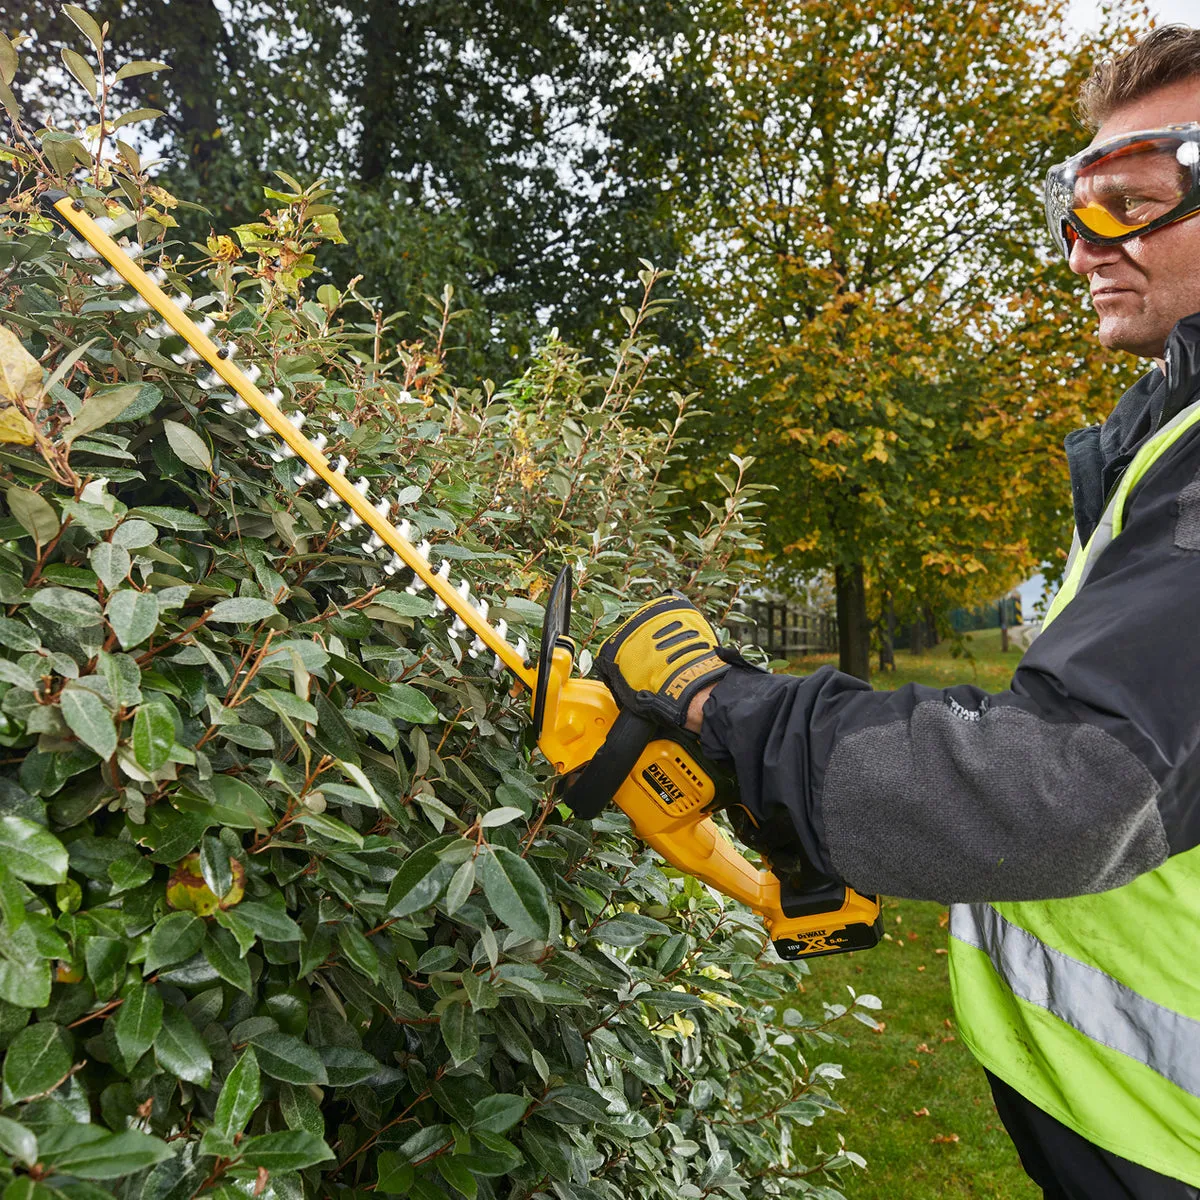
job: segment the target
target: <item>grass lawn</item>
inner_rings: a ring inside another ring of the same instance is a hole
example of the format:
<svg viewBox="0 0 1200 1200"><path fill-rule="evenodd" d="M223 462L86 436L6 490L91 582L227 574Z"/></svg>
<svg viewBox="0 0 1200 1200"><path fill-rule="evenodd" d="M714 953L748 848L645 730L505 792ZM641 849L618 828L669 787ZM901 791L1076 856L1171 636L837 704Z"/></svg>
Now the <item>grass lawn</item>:
<svg viewBox="0 0 1200 1200"><path fill-rule="evenodd" d="M847 1000L846 986L881 997L883 1031L875 1035L857 1023L847 1030L850 1047L830 1047L824 1056L843 1064L846 1076L833 1093L847 1111L818 1123L821 1145L827 1145L831 1128L842 1131L848 1147L868 1159L868 1171L843 1176L843 1191L853 1200L1040 1200L1040 1190L1027 1179L994 1109L982 1071L956 1035L947 975L947 911L939 904L887 898L883 907L887 939L871 951L814 960L806 995L837 1003ZM873 679L877 688L893 688L912 681L940 687L969 682L995 692L1006 687L1021 652L1000 653L998 630L969 635L968 645L976 661L952 657L944 645L920 657L897 651L897 672ZM830 658L802 660L793 669L806 673Z"/></svg>

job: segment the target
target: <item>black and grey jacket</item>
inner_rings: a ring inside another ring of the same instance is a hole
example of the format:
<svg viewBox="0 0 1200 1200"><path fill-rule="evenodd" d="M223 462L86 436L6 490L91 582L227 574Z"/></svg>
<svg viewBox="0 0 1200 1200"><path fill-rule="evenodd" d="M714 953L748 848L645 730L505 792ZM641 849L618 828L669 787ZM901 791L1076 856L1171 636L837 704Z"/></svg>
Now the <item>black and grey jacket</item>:
<svg viewBox="0 0 1200 1200"><path fill-rule="evenodd" d="M766 829L793 829L813 861L860 891L951 902L1044 899L1102 891L1121 885L1200 843L1200 425L1183 434L1131 492L1122 533L1105 549L1075 598L1035 642L1017 667L1009 690L994 695L967 684L941 690L913 684L885 693L827 667L805 678L732 671L718 684L704 708L703 747L714 760L733 763L744 805ZM1066 443L1079 537L1087 543L1114 484L1143 440L1200 395L1200 318L1200 313L1178 324L1168 341L1166 376L1156 368L1126 393L1104 425L1076 432Z"/></svg>

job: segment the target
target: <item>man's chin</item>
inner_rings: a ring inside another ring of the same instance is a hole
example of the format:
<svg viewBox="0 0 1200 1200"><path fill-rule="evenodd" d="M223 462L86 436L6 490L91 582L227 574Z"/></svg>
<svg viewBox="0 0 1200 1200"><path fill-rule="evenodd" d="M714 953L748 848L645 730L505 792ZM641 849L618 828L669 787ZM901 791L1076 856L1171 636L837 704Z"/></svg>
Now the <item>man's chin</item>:
<svg viewBox="0 0 1200 1200"><path fill-rule="evenodd" d="M1140 357L1156 359L1161 358L1165 350L1166 336L1159 332L1146 329L1143 323L1113 316L1101 318L1098 330L1098 341L1107 349L1132 353Z"/></svg>

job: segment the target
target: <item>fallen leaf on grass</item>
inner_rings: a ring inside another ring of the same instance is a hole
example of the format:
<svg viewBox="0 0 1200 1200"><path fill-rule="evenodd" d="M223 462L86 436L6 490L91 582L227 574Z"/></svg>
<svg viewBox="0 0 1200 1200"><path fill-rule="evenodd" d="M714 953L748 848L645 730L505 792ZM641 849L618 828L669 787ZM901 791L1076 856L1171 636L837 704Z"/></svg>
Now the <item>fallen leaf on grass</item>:
<svg viewBox="0 0 1200 1200"><path fill-rule="evenodd" d="M939 1134L930 1139L931 1143L938 1144L947 1144L958 1143L960 1139L958 1134L953 1133L948 1134Z"/></svg>
<svg viewBox="0 0 1200 1200"><path fill-rule="evenodd" d="M931 1054L933 1053L927 1043L921 1043L916 1046L916 1052L920 1053Z"/></svg>
<svg viewBox="0 0 1200 1200"><path fill-rule="evenodd" d="M935 954L940 956L944 956L948 954L948 950L945 948L935 948Z"/></svg>
<svg viewBox="0 0 1200 1200"><path fill-rule="evenodd" d="M916 1117L927 1117L930 1115L930 1111L927 1107L923 1107L916 1110L912 1110L912 1115Z"/></svg>

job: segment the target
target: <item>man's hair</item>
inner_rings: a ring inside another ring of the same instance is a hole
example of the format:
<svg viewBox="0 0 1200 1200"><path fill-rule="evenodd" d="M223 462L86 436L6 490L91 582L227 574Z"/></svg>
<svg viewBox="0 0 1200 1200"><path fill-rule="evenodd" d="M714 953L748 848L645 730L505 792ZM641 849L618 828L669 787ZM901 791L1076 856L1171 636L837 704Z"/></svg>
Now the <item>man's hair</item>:
<svg viewBox="0 0 1200 1200"><path fill-rule="evenodd" d="M1093 132L1116 110L1161 88L1188 79L1200 80L1200 31L1180 23L1158 27L1122 54L1099 61L1081 90L1078 104L1079 116Z"/></svg>

